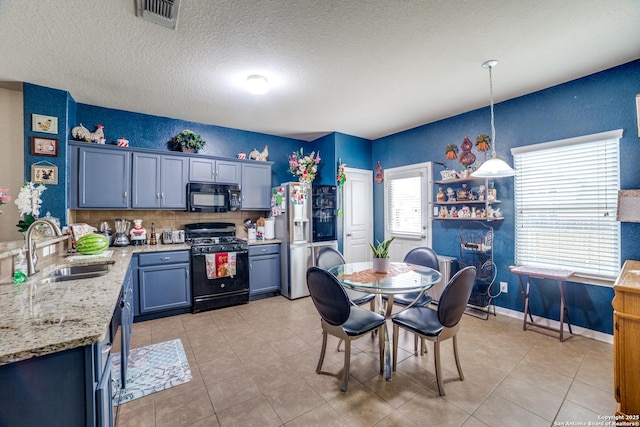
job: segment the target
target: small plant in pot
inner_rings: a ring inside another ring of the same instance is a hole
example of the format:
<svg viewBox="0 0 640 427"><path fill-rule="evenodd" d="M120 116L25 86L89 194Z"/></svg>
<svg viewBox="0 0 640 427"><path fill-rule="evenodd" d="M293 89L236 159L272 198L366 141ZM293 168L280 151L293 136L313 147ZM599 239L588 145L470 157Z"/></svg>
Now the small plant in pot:
<svg viewBox="0 0 640 427"><path fill-rule="evenodd" d="M186 129L171 139L171 145L174 150L193 153L197 153L206 143L199 134L194 133L190 130Z"/></svg>
<svg viewBox="0 0 640 427"><path fill-rule="evenodd" d="M396 238L394 237L391 238L382 242L377 241L377 247L370 244L373 254L372 263L373 261L373 268L376 273L386 273L389 271L390 263L389 254L389 250L391 242Z"/></svg>

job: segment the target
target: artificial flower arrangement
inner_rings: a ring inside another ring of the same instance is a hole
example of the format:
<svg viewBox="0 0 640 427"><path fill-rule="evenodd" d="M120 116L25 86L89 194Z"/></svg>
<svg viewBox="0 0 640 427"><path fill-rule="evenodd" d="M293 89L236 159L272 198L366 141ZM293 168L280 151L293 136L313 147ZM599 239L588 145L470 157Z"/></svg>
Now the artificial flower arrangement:
<svg viewBox="0 0 640 427"><path fill-rule="evenodd" d="M0 206L4 204L5 204L11 200L11 198L8 193L8 189L0 188ZM4 214L3 213L2 209L1 211L0 209L0 215Z"/></svg>
<svg viewBox="0 0 640 427"><path fill-rule="evenodd" d="M337 182L339 186L343 186L346 181L345 170L344 171L346 164L342 163L340 163L338 167L337 176Z"/></svg>
<svg viewBox="0 0 640 427"><path fill-rule="evenodd" d="M304 155L302 147L300 150L294 152L288 156L289 163L289 167L288 171L294 176L298 178L300 182L307 183L311 183L315 178L317 171L317 167L321 159L319 153L312 152L310 155Z"/></svg>
<svg viewBox="0 0 640 427"><path fill-rule="evenodd" d="M38 218L42 201L40 197L42 193L47 189L43 184L36 185L31 182L25 182L20 191L18 196L14 202L18 207L22 219L20 219L17 225L19 232L26 232L31 224Z"/></svg>

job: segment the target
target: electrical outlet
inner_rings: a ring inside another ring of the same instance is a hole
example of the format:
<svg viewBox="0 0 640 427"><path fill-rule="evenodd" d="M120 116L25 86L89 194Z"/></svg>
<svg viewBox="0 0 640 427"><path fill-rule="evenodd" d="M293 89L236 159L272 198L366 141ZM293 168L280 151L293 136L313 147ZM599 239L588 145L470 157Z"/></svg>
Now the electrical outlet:
<svg viewBox="0 0 640 427"><path fill-rule="evenodd" d="M500 282L500 292L503 293L508 293L508 282Z"/></svg>
<svg viewBox="0 0 640 427"><path fill-rule="evenodd" d="M49 256L50 252L49 246L45 246L43 249L43 257Z"/></svg>

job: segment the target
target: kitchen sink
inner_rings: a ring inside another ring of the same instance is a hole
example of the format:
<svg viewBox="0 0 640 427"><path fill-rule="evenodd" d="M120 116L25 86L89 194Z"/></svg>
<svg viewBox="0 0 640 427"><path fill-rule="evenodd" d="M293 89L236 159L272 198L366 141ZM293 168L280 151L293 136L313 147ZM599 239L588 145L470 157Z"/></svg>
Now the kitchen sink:
<svg viewBox="0 0 640 427"><path fill-rule="evenodd" d="M90 265L81 265L58 268L43 279L42 281L47 283L54 282L58 282L91 278L98 277L107 274L113 264L92 264Z"/></svg>

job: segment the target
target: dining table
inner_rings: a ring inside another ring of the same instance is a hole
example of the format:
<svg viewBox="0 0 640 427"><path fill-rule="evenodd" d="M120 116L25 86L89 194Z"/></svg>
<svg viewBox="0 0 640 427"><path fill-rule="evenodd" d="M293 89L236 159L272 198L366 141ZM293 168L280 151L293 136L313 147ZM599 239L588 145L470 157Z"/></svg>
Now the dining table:
<svg viewBox="0 0 640 427"><path fill-rule="evenodd" d="M419 293L413 303L404 309L411 308L422 296L425 292L442 279L441 273L435 269L419 265L401 262L391 262L387 273L377 273L373 268L373 262L354 262L337 265L327 270L337 278L344 287L367 293L375 294L375 310L380 314L385 315L383 304L382 295L389 295L415 292ZM389 335L385 326L384 348L385 360L385 379L391 381L391 365Z"/></svg>

